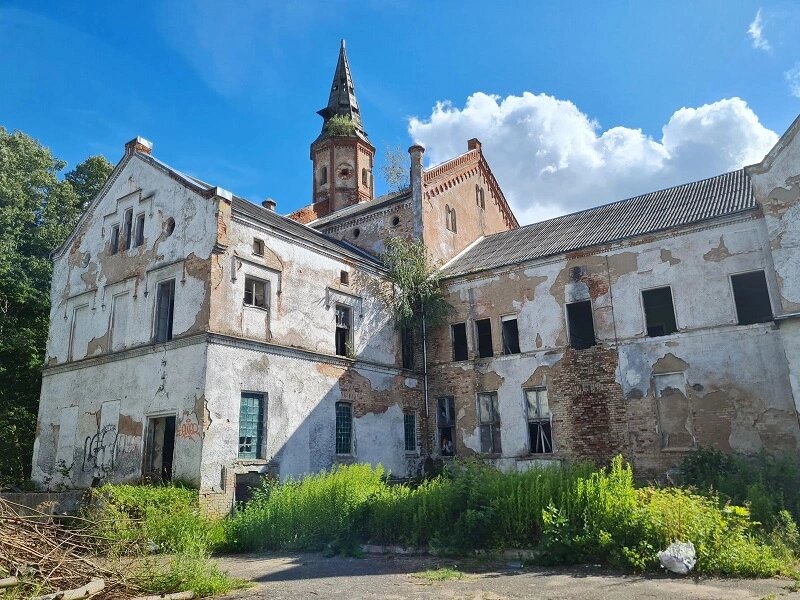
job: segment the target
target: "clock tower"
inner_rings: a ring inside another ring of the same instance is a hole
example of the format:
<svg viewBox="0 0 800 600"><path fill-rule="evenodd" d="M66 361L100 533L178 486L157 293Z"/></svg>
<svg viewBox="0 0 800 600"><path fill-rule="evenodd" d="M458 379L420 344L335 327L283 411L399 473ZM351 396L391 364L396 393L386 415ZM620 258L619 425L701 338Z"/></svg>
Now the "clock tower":
<svg viewBox="0 0 800 600"><path fill-rule="evenodd" d="M342 40L337 64L327 106L317 113L323 117L322 131L311 145L310 155L313 165L313 199L316 213L321 216L358 203L372 200L374 196L373 174L375 149L370 142L364 129L357 101L344 41Z"/></svg>

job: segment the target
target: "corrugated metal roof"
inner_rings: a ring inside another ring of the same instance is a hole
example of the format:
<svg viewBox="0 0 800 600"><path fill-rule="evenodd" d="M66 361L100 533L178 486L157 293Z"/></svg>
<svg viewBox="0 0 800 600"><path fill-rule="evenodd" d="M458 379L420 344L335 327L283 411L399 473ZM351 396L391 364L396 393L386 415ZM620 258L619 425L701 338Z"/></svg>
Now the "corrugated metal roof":
<svg viewBox="0 0 800 600"><path fill-rule="evenodd" d="M308 223L309 227L318 228L339 220L355 216L363 212L368 212L380 207L393 203L409 199L411 194L410 189L406 189L399 191L384 195L372 200L353 205L336 211L324 217L315 220Z"/></svg>
<svg viewBox="0 0 800 600"><path fill-rule="evenodd" d="M690 224L712 218L756 208L757 204L750 181L743 168L726 174L658 191L488 236L467 250L443 268L443 276L450 277L523 262Z"/></svg>

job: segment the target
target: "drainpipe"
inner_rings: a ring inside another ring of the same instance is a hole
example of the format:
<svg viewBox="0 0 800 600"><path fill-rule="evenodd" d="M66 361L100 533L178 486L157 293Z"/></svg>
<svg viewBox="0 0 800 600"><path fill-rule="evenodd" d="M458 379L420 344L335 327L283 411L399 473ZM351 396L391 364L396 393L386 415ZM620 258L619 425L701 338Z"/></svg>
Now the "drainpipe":
<svg viewBox="0 0 800 600"><path fill-rule="evenodd" d="M422 331L423 353L423 369L424 389L425 411L426 420L429 418L429 402L428 379L427 343L427 334L425 314L424 303L422 305Z"/></svg>
<svg viewBox="0 0 800 600"><path fill-rule="evenodd" d="M415 144L409 148L410 160L410 184L412 199L413 231L413 239L422 240L423 236L422 209L422 166L424 150L422 146Z"/></svg>

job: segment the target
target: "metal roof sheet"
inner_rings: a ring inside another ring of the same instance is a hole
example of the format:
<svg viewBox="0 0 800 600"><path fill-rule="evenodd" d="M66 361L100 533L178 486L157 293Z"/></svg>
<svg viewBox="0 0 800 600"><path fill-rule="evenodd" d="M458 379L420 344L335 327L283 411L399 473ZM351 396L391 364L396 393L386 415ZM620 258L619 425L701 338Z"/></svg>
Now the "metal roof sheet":
<svg viewBox="0 0 800 600"><path fill-rule="evenodd" d="M726 174L657 191L488 236L476 243L442 268L443 277L452 277L469 273L523 262L668 229L687 225L708 219L757 208L751 182L743 168Z"/></svg>

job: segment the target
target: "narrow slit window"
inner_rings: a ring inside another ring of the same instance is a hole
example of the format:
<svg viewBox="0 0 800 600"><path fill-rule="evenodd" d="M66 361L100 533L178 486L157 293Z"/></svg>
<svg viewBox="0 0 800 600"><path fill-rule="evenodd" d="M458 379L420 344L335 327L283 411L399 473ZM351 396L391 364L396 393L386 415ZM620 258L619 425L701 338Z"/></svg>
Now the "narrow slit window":
<svg viewBox="0 0 800 600"><path fill-rule="evenodd" d="M119 251L119 247L120 229L119 225L114 225L111 230L110 249L110 254L114 255Z"/></svg>
<svg viewBox="0 0 800 600"><path fill-rule="evenodd" d="M457 323L451 325L452 355L454 361L462 361L468 359L468 351L466 327L466 323Z"/></svg>
<svg viewBox="0 0 800 600"><path fill-rule="evenodd" d="M340 284L343 285L349 285L349 272L344 270L343 270L341 271L340 272Z"/></svg>
<svg viewBox="0 0 800 600"><path fill-rule="evenodd" d="M364 186L368 186L369 182L369 176L368 172L366 168L362 168L362 185Z"/></svg>
<svg viewBox="0 0 800 600"><path fill-rule="evenodd" d="M455 448L455 441L454 437L455 427L455 418L454 397L444 397L437 400L437 421L438 437L440 452L442 456L454 456Z"/></svg>
<svg viewBox="0 0 800 600"><path fill-rule="evenodd" d="M416 418L416 413L404 413L404 446L406 452L417 452L417 447Z"/></svg>
<svg viewBox="0 0 800 600"><path fill-rule="evenodd" d="M132 232L133 224L133 210L132 208L125 211L124 216L124 249L127 250L131 248L133 239L132 237L133 231Z"/></svg>
<svg viewBox="0 0 800 600"><path fill-rule="evenodd" d="M567 314L569 338L569 346L575 349L585 349L594 346L596 342L594 330L591 301L584 301L567 304Z"/></svg>
<svg viewBox="0 0 800 600"><path fill-rule="evenodd" d="M261 308L267 308L267 287L266 282L254 278L246 277L245 282L244 298L243 300L245 305Z"/></svg>
<svg viewBox="0 0 800 600"><path fill-rule="evenodd" d="M657 337L671 334L677 332L675 313L670 286L642 291L642 296L645 314L647 333L648 337Z"/></svg>
<svg viewBox="0 0 800 600"><path fill-rule="evenodd" d="M264 420L264 394L242 393L241 397L239 423L239 441L238 458L243 459L258 459L263 458L265 421Z"/></svg>
<svg viewBox="0 0 800 600"><path fill-rule="evenodd" d="M327 166L322 166L320 173L320 185L326 185L328 182L328 173Z"/></svg>
<svg viewBox="0 0 800 600"><path fill-rule="evenodd" d="M142 213L138 215L137 214L136 223L135 246L138 247L144 244L144 235L145 219L145 215L146 214Z"/></svg>
<svg viewBox="0 0 800 600"><path fill-rule="evenodd" d="M493 349L491 325L491 319L483 319L475 321L478 351L478 356L482 358L493 356Z"/></svg>
<svg viewBox="0 0 800 600"><path fill-rule="evenodd" d="M400 332L401 338L402 367L405 369L413 369L414 363L414 332L412 327L403 327Z"/></svg>
<svg viewBox="0 0 800 600"><path fill-rule="evenodd" d="M516 316L505 316L501 318L502 332L503 354L513 354L520 353L518 325Z"/></svg>
<svg viewBox="0 0 800 600"><path fill-rule="evenodd" d="M764 271L755 271L731 276L731 280L736 308L738 323L743 325L773 321L773 315Z"/></svg>
<svg viewBox="0 0 800 600"><path fill-rule="evenodd" d="M338 305L336 307L336 325L335 342L336 354L342 356L350 356L352 353L352 312L350 307Z"/></svg>
<svg viewBox="0 0 800 600"><path fill-rule="evenodd" d="M155 338L155 342L163 342L171 340L173 335L173 315L174 309L175 279L158 283L156 298L156 315Z"/></svg>
<svg viewBox="0 0 800 600"><path fill-rule="evenodd" d="M500 419L498 403L498 397L496 392L478 393L477 399L480 430L481 452L489 454L499 454L502 452L500 434Z"/></svg>
<svg viewBox="0 0 800 600"><path fill-rule="evenodd" d="M530 453L535 454L545 454L553 452L552 428L552 417L549 406L546 388L537 388L535 389L525 390L527 415Z"/></svg>
<svg viewBox="0 0 800 600"><path fill-rule="evenodd" d="M335 406L335 436L336 454L348 455L352 453L353 426L352 405L346 402L337 402Z"/></svg>

